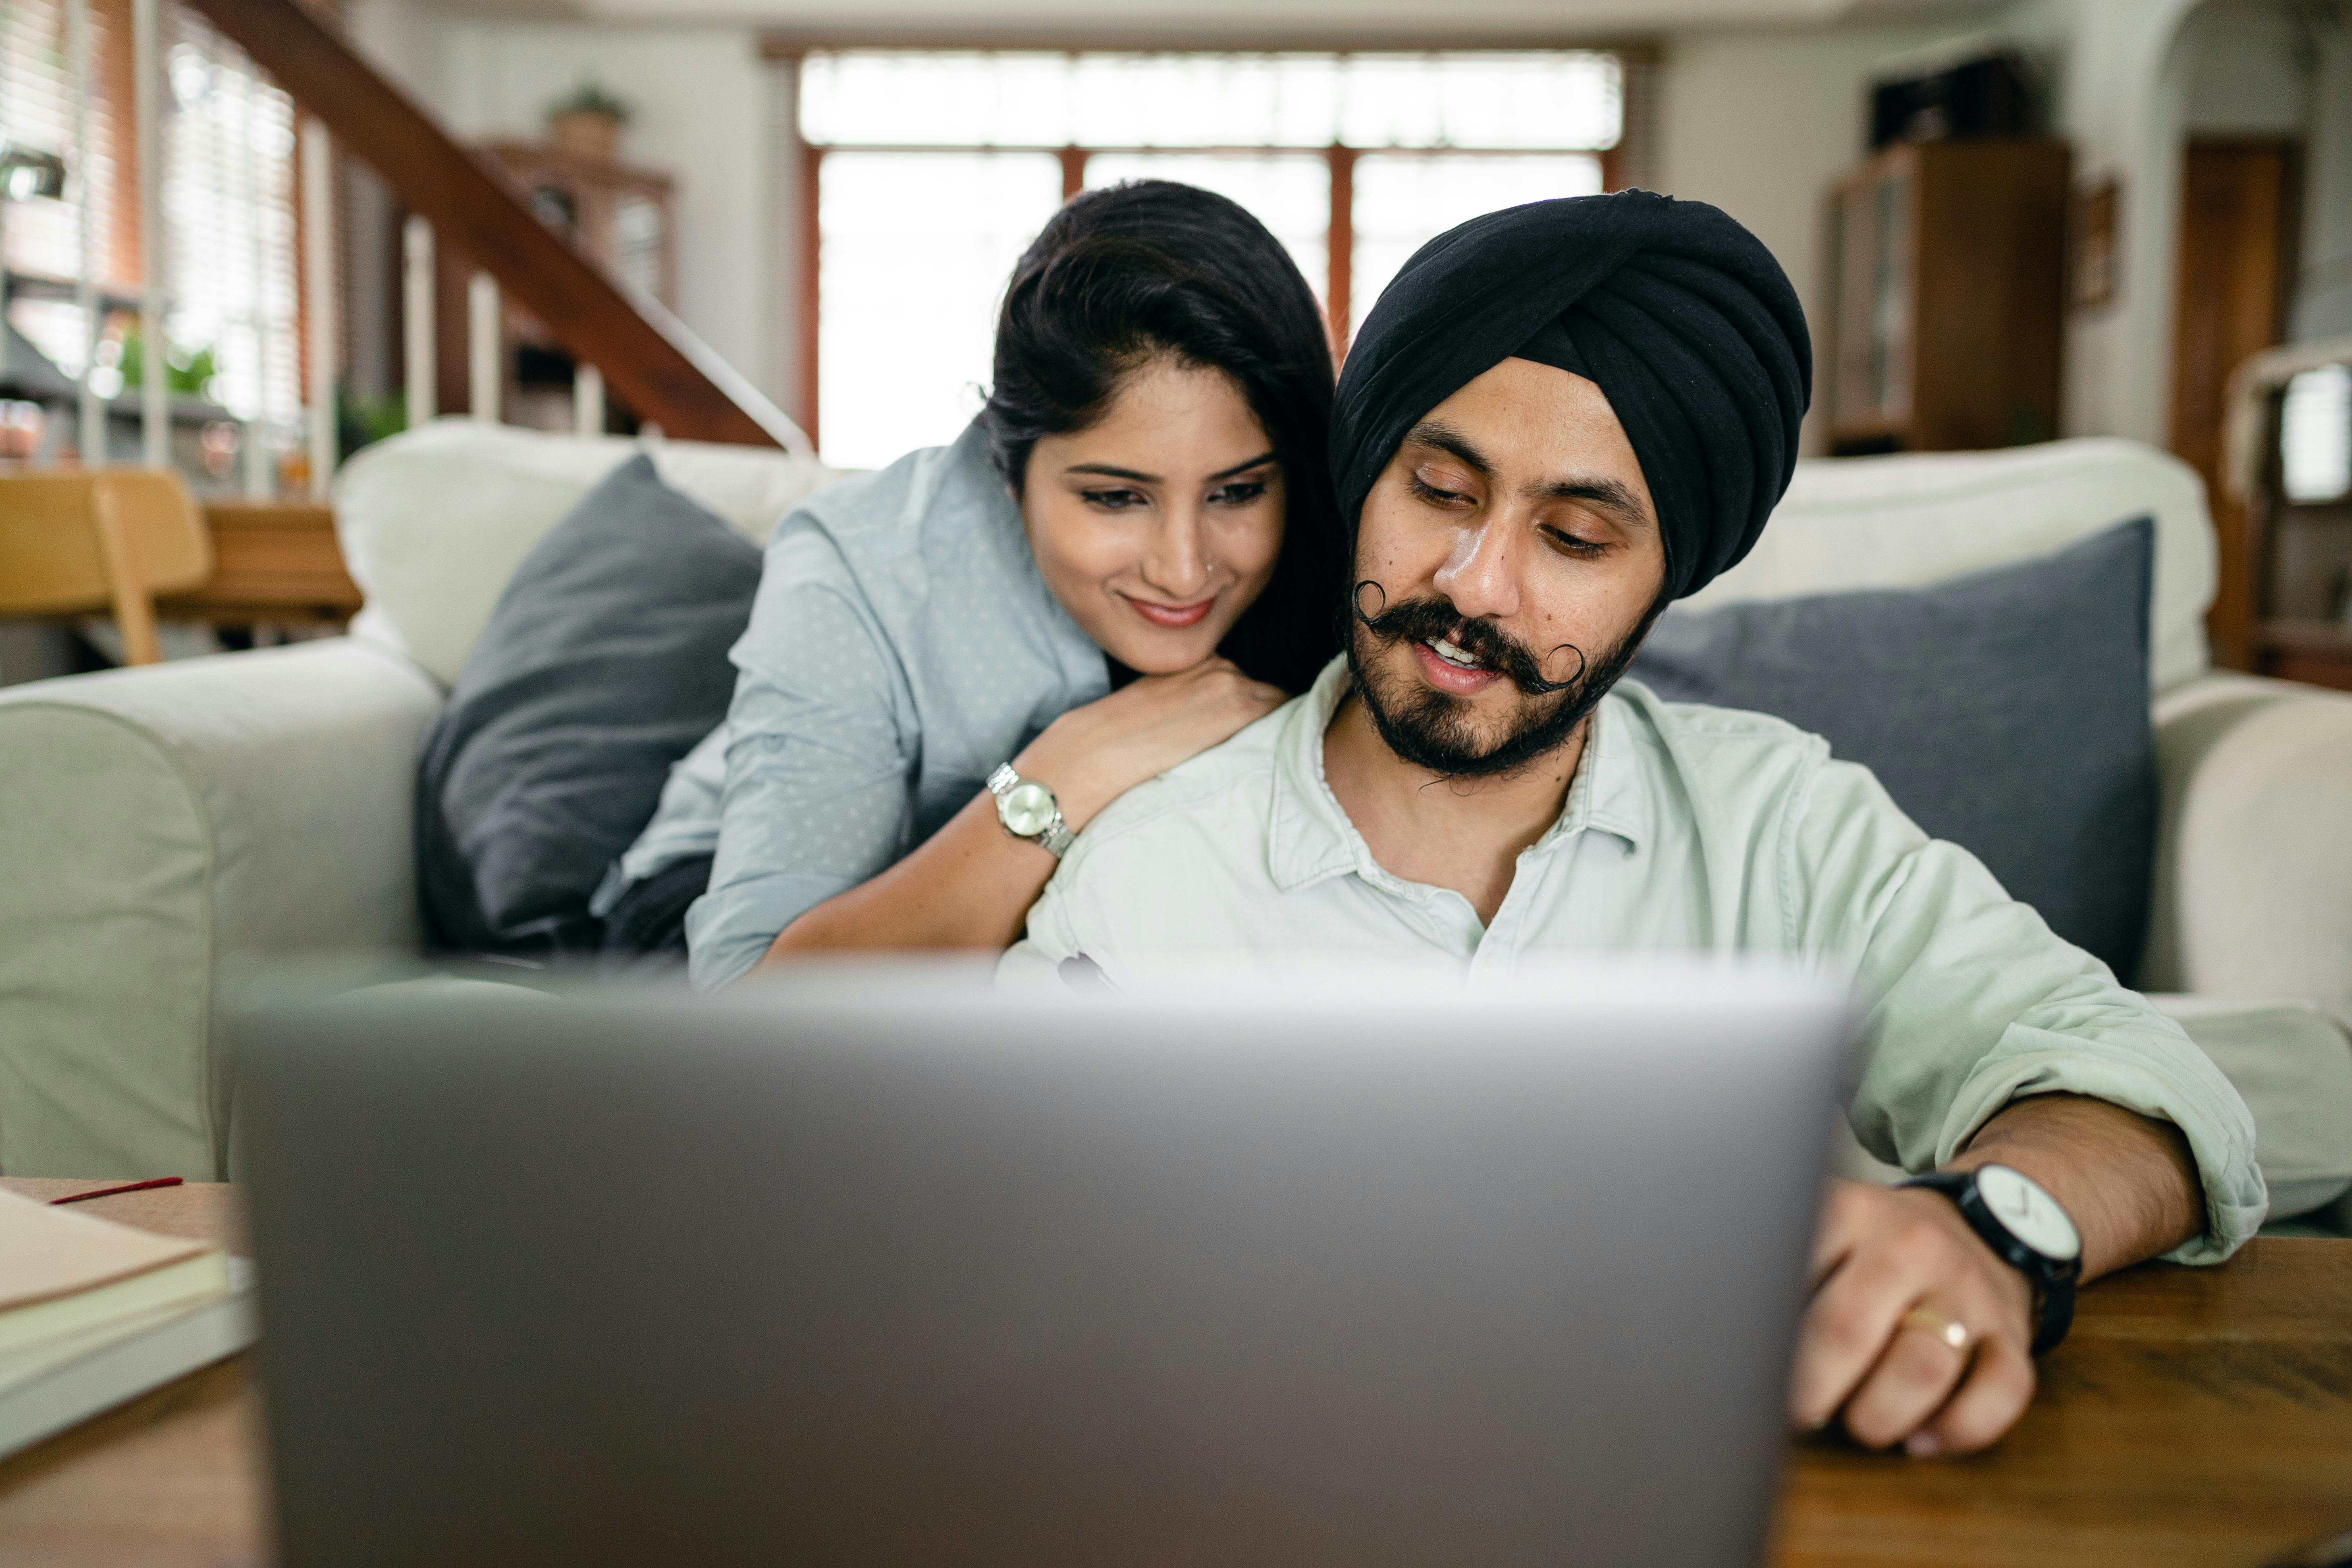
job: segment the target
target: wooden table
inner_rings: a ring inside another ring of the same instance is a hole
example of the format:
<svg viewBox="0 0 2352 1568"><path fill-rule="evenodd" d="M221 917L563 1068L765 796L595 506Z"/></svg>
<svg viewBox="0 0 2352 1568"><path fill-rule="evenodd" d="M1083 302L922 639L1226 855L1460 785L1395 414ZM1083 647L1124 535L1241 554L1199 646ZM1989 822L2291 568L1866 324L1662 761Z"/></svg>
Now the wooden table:
<svg viewBox="0 0 2352 1568"><path fill-rule="evenodd" d="M1789 1462L1773 1557L1780 1566L1930 1564L2255 1568L2284 1547L2352 1525L2352 1241L2261 1239L2220 1269L2143 1266L2087 1290L2071 1340L2043 1363L2043 1386L2032 1412L1994 1452L1965 1460L1916 1463L1825 1439L1800 1444ZM200 1372L0 1464L0 1565L220 1567L265 1562L268 1550L257 1406L247 1356ZM228 1188L191 1185L92 1202L89 1211L172 1234L236 1238ZM12 1179L0 1185L46 1198L107 1184Z"/></svg>
<svg viewBox="0 0 2352 1568"><path fill-rule="evenodd" d="M250 1355L241 1354L199 1371L0 1462L0 1568L233 1568L267 1561L268 1509ZM229 1185L192 1184L94 1200L81 1211L170 1235L225 1241L237 1253L247 1251ZM5 1179L0 1186L44 1200L115 1184L93 1181Z"/></svg>
<svg viewBox="0 0 2352 1568"><path fill-rule="evenodd" d="M214 556L215 571L202 585L157 602L161 616L232 625L341 626L362 605L362 595L347 573L329 506L288 502L207 501L201 506Z"/></svg>

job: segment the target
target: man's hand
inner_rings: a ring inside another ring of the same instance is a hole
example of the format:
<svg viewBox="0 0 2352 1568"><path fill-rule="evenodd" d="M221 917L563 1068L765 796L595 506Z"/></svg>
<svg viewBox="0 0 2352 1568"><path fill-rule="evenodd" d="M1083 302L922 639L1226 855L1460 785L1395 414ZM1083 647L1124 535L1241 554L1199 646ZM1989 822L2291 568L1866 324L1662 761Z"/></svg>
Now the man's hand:
<svg viewBox="0 0 2352 1568"><path fill-rule="evenodd" d="M2023 1275L2001 1261L1974 1234L1950 1200L1934 1192L1832 1181L1812 1258L1813 1297L1803 1321L1790 1394L1790 1419L1801 1430L1822 1427L1843 1411L1847 1430L1872 1448L1903 1442L1914 1457L1975 1451L1996 1441L2023 1414L2034 1389L2031 1289ZM1958 1325L1967 1339L1958 1349L1933 1330L1941 1321ZM1927 1326L1906 1326L1903 1319L1916 1310Z"/></svg>
<svg viewBox="0 0 2352 1568"><path fill-rule="evenodd" d="M1812 1259L1813 1297L1803 1323L1790 1393L1790 1419L1800 1429L1817 1429L1843 1412L1848 1432L1874 1448L1903 1442L1913 1458L1976 1451L1995 1442L2023 1413L2034 1389L2031 1285L1979 1239L1949 1199L1935 1192L1832 1181ZM2099 1100L2064 1093L2014 1100L1987 1122L1947 1168L1962 1170L1998 1162L2021 1171L2049 1193L2072 1219L2083 1243L2082 1283L2158 1254L2196 1236L2206 1225L2201 1185L2186 1141L2176 1128ZM1965 1341L1957 1350L1940 1335L1942 1324L1958 1324Z"/></svg>

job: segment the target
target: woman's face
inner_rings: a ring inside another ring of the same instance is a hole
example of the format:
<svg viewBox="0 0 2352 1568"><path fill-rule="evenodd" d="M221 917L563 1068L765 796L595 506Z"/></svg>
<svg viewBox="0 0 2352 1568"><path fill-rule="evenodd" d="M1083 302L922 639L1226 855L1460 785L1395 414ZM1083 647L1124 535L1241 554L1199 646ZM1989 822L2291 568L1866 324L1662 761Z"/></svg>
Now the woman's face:
<svg viewBox="0 0 2352 1568"><path fill-rule="evenodd" d="M1273 575L1283 536L1286 492L1272 443L1239 388L1225 374L1162 357L1127 374L1104 417L1084 431L1039 438L1028 459L1022 506L1028 540L1045 584L1068 614L1110 657L1143 674L1177 672L1208 658Z"/></svg>

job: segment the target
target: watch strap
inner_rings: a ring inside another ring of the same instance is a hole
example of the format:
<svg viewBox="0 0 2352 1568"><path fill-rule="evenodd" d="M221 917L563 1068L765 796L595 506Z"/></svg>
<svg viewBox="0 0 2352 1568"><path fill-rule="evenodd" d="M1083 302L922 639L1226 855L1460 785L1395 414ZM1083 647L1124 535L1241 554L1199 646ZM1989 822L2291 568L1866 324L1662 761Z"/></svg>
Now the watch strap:
<svg viewBox="0 0 2352 1568"><path fill-rule="evenodd" d="M2080 1258L2059 1260L2034 1249L2011 1232L1982 1198L1974 1171L1937 1171L1916 1176L1896 1184L1900 1187L1916 1187L1937 1192L1951 1201L1971 1229L2002 1262L2024 1274L2034 1289L2036 1322L2030 1352L2037 1357L2058 1346L2071 1328L2076 1281L2080 1269Z"/></svg>
<svg viewBox="0 0 2352 1568"><path fill-rule="evenodd" d="M2034 1357L2043 1355L2062 1342L2070 1330L2074 1303L2076 1271L2070 1268L2063 1281L2040 1287L2038 1290L2036 1331L2029 1350Z"/></svg>

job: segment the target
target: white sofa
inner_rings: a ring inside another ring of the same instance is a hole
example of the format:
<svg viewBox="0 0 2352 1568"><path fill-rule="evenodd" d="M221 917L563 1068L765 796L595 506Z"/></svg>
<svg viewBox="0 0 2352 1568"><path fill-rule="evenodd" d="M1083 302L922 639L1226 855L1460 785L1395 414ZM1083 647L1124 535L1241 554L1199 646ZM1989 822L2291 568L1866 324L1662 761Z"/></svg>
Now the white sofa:
<svg viewBox="0 0 2352 1568"><path fill-rule="evenodd" d="M368 605L347 637L0 689L0 1170L9 1174L219 1176L228 1155L230 1092L212 1016L226 988L248 967L299 956L414 954L419 937L412 873L413 765L419 737L522 554L631 447L447 420L362 453L337 484L338 527ZM2200 619L2214 585L2212 533L2197 477L2175 460L2129 442L2082 439L2011 452L1809 462L1751 558L1701 595L1701 604L1860 586L1916 584L2047 552L2125 518L2151 511L2159 523L2151 661L2164 802L2155 919L2143 980L2154 992L2191 993L2192 1030L2254 1103L2280 1209L2312 1206L2352 1184L2352 1054L2338 1022L2352 1017L2352 697L2209 670ZM664 477L758 541L794 500L837 476L804 457L673 442L650 448Z"/></svg>

